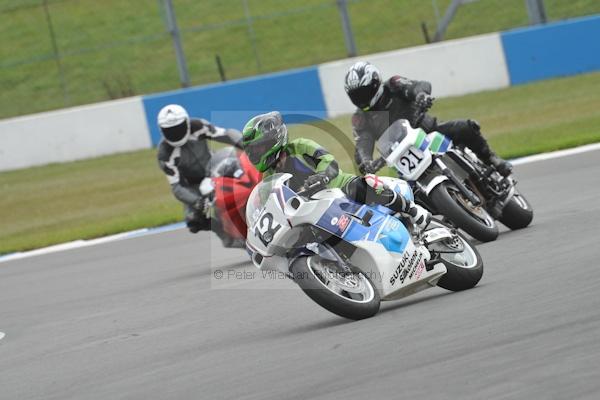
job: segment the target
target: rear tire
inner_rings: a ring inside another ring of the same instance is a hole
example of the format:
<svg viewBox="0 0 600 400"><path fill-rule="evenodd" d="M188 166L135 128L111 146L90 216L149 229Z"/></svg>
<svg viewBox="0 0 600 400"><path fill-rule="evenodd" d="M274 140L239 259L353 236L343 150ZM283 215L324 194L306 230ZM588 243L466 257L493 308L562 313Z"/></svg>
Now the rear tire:
<svg viewBox="0 0 600 400"><path fill-rule="evenodd" d="M305 256L295 259L289 270L293 273L294 280L309 297L318 304L329 311L345 318L356 320L364 319L374 316L379 311L380 305L380 298L376 289L369 279L365 275L358 273L361 283L368 286L366 288L368 295L362 300L353 300L342 294L336 293L329 288L319 277L318 269L314 268L314 264L318 258L317 256Z"/></svg>
<svg viewBox="0 0 600 400"><path fill-rule="evenodd" d="M502 214L499 221L512 230L522 229L528 226L531 222L533 218L533 210L531 206L524 196L517 192L514 195L506 205L502 211Z"/></svg>
<svg viewBox="0 0 600 400"><path fill-rule="evenodd" d="M462 206L458 204L456 199L451 196L449 190L458 190L455 186L447 182L443 182L435 187L430 194L431 201L438 212L445 216L457 226L462 229L474 238L483 242L487 242L495 240L498 236L499 232L498 227L494 220L484 209L479 210L487 216L487 223L472 215Z"/></svg>

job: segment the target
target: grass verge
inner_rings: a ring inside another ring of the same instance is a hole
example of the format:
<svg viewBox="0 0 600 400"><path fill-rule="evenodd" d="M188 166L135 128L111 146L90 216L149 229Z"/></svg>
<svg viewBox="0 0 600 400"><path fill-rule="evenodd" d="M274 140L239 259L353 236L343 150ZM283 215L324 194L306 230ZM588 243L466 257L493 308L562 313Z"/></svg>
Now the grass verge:
<svg viewBox="0 0 600 400"><path fill-rule="evenodd" d="M172 196L165 178L156 163L154 149L87 160L0 173L0 254L31 249L77 239L86 239L139 228L160 225L181 220L181 206ZM479 120L494 149L503 156L510 158L571 147L600 141L600 72L453 98L441 99L436 102L432 114L443 120L470 117ZM311 137L333 152L338 158L343 169L349 171L353 169L352 159L340 144L340 140L324 134L324 131L308 125L298 125L291 128L292 136ZM330 121L346 134L346 142L350 143L350 123L348 115Z"/></svg>
<svg viewBox="0 0 600 400"><path fill-rule="evenodd" d="M1 118L140 94L176 89L180 84L172 40L166 28L162 1L152 0L123 1L119 0L1 0L0 6L0 113ZM242 0L178 0L173 1L192 86L221 80L214 56L220 55L228 79L311 65L342 58L347 54L336 0L247 0L247 19ZM354 0L346 2L359 55L425 44L421 23L426 24L431 35L452 0ZM486 0L465 3L458 10L446 33L446 40L529 25L524 0ZM550 21L600 12L599 0L544 0Z"/></svg>

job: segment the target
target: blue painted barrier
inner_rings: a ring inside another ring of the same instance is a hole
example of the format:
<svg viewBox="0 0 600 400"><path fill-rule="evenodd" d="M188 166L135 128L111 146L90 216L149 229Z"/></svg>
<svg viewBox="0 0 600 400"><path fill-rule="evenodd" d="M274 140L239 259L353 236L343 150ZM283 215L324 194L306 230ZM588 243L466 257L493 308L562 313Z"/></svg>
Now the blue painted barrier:
<svg viewBox="0 0 600 400"><path fill-rule="evenodd" d="M292 114L285 122L295 123L324 118L326 117L326 109L319 79L317 66L303 69L294 70L194 88L185 89L142 97L143 103L153 145L156 146L160 140L160 133L156 123L156 115L163 106L172 103L180 104L187 109L191 116L205 118L220 126L241 129L246 122L253 116L259 113L276 110Z"/></svg>
<svg viewBox="0 0 600 400"><path fill-rule="evenodd" d="M533 81L571 75L600 70L600 14L589 17L581 18L534 27L515 30L501 33L501 37L510 78L512 84L520 84Z"/></svg>

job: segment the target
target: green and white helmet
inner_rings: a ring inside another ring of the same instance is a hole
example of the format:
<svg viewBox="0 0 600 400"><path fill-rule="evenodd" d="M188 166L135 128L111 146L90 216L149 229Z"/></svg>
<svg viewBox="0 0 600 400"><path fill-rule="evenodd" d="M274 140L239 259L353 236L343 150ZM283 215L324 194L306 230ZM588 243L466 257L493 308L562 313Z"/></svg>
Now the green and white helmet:
<svg viewBox="0 0 600 400"><path fill-rule="evenodd" d="M250 160L260 172L264 172L275 165L283 148L288 144L288 135L287 128L279 112L274 111L265 114L257 115L247 122L243 130L243 147Z"/></svg>

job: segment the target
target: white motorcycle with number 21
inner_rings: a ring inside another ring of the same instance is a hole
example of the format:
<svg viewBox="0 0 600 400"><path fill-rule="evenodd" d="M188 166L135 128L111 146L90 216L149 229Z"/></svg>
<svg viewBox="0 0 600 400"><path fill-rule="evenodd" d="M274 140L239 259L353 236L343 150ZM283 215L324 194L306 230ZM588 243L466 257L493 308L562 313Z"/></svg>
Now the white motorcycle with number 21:
<svg viewBox="0 0 600 400"><path fill-rule="evenodd" d="M394 215L387 207L361 204L348 200L340 189L327 189L311 194L309 189L296 193L285 184L291 179L291 174L274 174L255 187L248 201L246 215L248 227L247 248L256 267L262 270L281 271L294 280L310 298L331 312L350 319L369 318L378 312L381 301L398 299L436 285L454 291L472 288L480 281L483 271L483 264L480 255L472 244L456 230L435 219L424 231L416 230L406 217ZM384 176L385 184L412 200L412 191L404 181Z"/></svg>
<svg viewBox="0 0 600 400"><path fill-rule="evenodd" d="M415 129L405 120L397 120L378 138L377 147L382 156L375 163L375 169L379 169L386 164L395 169L399 177L411 183L417 202L435 213L443 215L455 225L477 239L485 242L495 240L499 233L496 219L511 229L520 229L529 225L533 217L533 211L527 200L515 187L516 181L513 176L503 177L492 167L481 162L474 153L467 148L454 146L450 140L439 132L425 133L421 128Z"/></svg>

